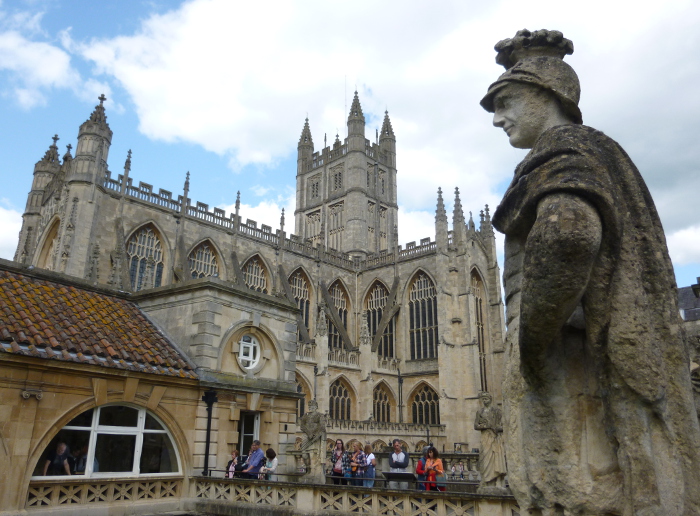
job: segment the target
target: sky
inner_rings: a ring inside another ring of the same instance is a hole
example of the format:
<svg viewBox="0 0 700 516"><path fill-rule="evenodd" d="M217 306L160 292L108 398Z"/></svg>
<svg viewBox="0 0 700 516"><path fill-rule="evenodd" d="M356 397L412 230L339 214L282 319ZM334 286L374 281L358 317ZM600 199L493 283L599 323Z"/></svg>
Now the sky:
<svg viewBox="0 0 700 516"><path fill-rule="evenodd" d="M230 212L240 190L243 217L278 228L282 207L286 212L286 231L293 231L296 148L306 116L309 120L316 151L346 132L347 113L356 89L367 121L366 137L372 141L387 109L397 138L397 153L400 244L433 236L437 188L442 187L450 211L457 186L465 211L472 211L478 227L479 213L486 204L495 209L525 151L510 148L505 132L492 126L492 116L479 106L479 99L504 69L495 64L494 44L521 29L557 29L574 42L575 53L565 59L580 75L583 122L602 131L620 143L635 162L652 193L664 227L679 286L693 285L700 274L700 214L696 202L700 186L700 95L700 60L691 50L700 47L700 3L683 0L663 2L466 0L425 2L420 0L331 2L318 0L274 1L193 0L189 1L0 0L0 257L13 259L34 164L43 156L56 133L61 156L69 142L75 149L78 126L88 118L102 92L113 135L108 163L114 177L122 172L128 149L133 151L131 178L177 194L182 192L186 172L191 173L190 198Z"/></svg>

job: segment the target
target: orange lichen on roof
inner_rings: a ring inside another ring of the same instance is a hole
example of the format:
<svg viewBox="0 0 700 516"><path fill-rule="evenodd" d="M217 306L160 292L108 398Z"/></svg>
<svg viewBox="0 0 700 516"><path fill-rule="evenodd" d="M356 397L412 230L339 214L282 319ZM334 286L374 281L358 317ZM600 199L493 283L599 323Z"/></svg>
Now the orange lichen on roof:
<svg viewBox="0 0 700 516"><path fill-rule="evenodd" d="M0 352L95 365L148 373L191 378L197 377L192 368L180 353L144 315L134 303L116 297L5 270L0 270Z"/></svg>

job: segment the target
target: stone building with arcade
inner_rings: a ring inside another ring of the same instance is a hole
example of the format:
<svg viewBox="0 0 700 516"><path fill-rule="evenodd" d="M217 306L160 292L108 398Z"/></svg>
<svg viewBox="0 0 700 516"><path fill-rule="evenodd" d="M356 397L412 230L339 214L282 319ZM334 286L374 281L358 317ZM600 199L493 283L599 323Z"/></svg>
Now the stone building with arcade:
<svg viewBox="0 0 700 516"><path fill-rule="evenodd" d="M129 305L143 317L138 320L159 335L187 373L153 375L148 360L139 362L145 344L135 337L115 346L110 339L119 337L93 325L98 347L84 350L70 333L53 334L50 325L33 324L47 352L36 351L36 336L7 329L1 337L5 387L31 394L11 403L20 418L27 418L23 404L55 402L29 433L16 426L16 437L2 436L8 456L21 442L26 468L14 463L25 496L28 483L42 472L34 468L63 432L91 431L87 459L94 459L100 432L113 430L100 414L122 410L136 418L135 444L150 432L163 432L172 437L172 458L185 476L201 468L224 468L232 447L246 451L254 438L282 452L292 452L301 439L296 423L312 397L329 416L328 437L363 441L379 449L398 436L412 453L431 441L442 451L466 450L479 447L479 434L472 428L480 391L489 391L500 404L504 321L495 239L487 206L475 221L465 216L457 188L450 218L438 190L434 235L399 245L396 140L388 112L374 143L365 137L365 118L356 92L347 121L347 137L316 151L307 118L298 145L294 233L288 232L284 212L278 228L258 224L240 213L238 197L234 214L189 199L189 173L179 194L133 179L130 151L122 171L113 172L107 162L113 135L108 123L103 98L79 129L74 156L70 144L62 157L55 140L35 167L14 262L3 267L32 281L48 282L40 291L71 283ZM211 408L210 433L206 433L207 407L201 396L214 389L219 399ZM157 348L149 348L154 365L159 365ZM283 468L295 469L291 460L281 462ZM140 474L136 460L130 474ZM39 389L43 398L30 395Z"/></svg>

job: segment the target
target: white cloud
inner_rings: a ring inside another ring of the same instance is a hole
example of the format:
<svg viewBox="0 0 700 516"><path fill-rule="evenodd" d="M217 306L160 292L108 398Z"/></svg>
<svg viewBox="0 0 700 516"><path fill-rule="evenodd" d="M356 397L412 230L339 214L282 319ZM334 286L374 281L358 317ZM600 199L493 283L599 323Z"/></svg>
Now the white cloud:
<svg viewBox="0 0 700 516"><path fill-rule="evenodd" d="M274 232L280 228L280 221L282 209L285 209L285 230L288 235L294 232L294 214L296 198L295 193L290 193L288 191L286 195L280 195L275 199L270 199L264 200L255 205L242 203L239 211L243 224L249 219L254 220L259 228L264 224L270 226ZM235 213L235 204L218 206L228 214Z"/></svg>
<svg viewBox="0 0 700 516"><path fill-rule="evenodd" d="M697 264L700 268L700 224L679 230L667 235L667 242L672 260L674 264L678 265Z"/></svg>
<svg viewBox="0 0 700 516"><path fill-rule="evenodd" d="M11 80L2 89L9 89L9 93L26 109L45 103L44 89L54 87L73 87L79 83L79 74L70 66L70 56L64 51L47 43L31 41L15 31L8 31L0 34L0 70L12 72Z"/></svg>
<svg viewBox="0 0 700 516"><path fill-rule="evenodd" d="M22 214L14 209L10 209L0 206L0 258L11 260L13 259L18 243L18 236L21 229L22 219Z"/></svg>

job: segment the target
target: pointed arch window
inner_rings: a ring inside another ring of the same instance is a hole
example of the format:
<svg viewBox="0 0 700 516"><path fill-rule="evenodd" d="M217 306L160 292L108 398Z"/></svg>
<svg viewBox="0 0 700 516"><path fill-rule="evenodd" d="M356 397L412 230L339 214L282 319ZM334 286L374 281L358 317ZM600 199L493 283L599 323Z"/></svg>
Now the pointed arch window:
<svg viewBox="0 0 700 516"><path fill-rule="evenodd" d="M245 282L248 288L252 290L267 294L269 293L268 288L268 276L267 271L260 258L256 256L247 261L242 270Z"/></svg>
<svg viewBox="0 0 700 516"><path fill-rule="evenodd" d="M219 276L218 258L212 244L205 242L195 248L190 254L188 258L188 262L192 278L215 277Z"/></svg>
<svg viewBox="0 0 700 516"><path fill-rule="evenodd" d="M487 369L486 344L487 340L487 326L485 323L485 313L484 309L485 297L485 291L483 282L479 274L474 269L471 274L472 286L472 290L474 295L475 305L475 311L476 331L478 348L481 383L481 391L488 392Z"/></svg>
<svg viewBox="0 0 700 516"><path fill-rule="evenodd" d="M412 360L437 358L438 331L437 312L437 294L433 281L424 273L419 271L412 283L409 296L409 325L410 356Z"/></svg>
<svg viewBox="0 0 700 516"><path fill-rule="evenodd" d="M350 392L348 388L341 379L338 379L330 385L329 408L329 415L331 419L336 419L347 420L351 419L351 399Z"/></svg>
<svg viewBox="0 0 700 516"><path fill-rule="evenodd" d="M37 263L37 267L49 270L54 270L56 263L56 259L59 253L59 243L58 230L60 226L60 220L56 220L52 225L48 233L38 260Z"/></svg>
<svg viewBox="0 0 700 516"><path fill-rule="evenodd" d="M347 323L349 304L348 296L339 280L337 281L330 287L329 292L335 308L338 312L339 317L342 322L345 329L347 329ZM329 317L328 324L328 344L330 349L336 348L340 349L343 348L342 338L337 328Z"/></svg>
<svg viewBox="0 0 700 516"><path fill-rule="evenodd" d="M297 270L289 279L291 291L301 315L304 324L307 330L309 329L310 301L310 292L308 280L306 276L301 270ZM297 341L301 340L301 336L299 332L297 332Z"/></svg>
<svg viewBox="0 0 700 516"><path fill-rule="evenodd" d="M413 396L412 405L412 419L414 424L440 425L439 402L439 397L435 391L427 385L423 385Z"/></svg>
<svg viewBox="0 0 700 516"><path fill-rule="evenodd" d="M377 281L367 296L366 303L367 319L369 332L373 339L376 334L389 297L389 292L382 283ZM389 323L383 331L377 350L378 355L383 358L395 358L395 352L394 338L395 332L395 317L392 317Z"/></svg>
<svg viewBox="0 0 700 516"><path fill-rule="evenodd" d="M391 422L391 396L384 385L379 385L374 388L373 395L373 413L375 421L380 422Z"/></svg>
<svg viewBox="0 0 700 516"><path fill-rule="evenodd" d="M129 262L129 270L132 290L137 291L144 289L161 286L164 268L163 257L162 244L160 239L153 227L147 226L136 231L132 236L127 243L127 254Z"/></svg>

